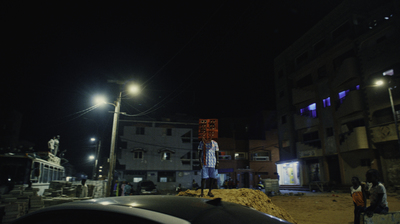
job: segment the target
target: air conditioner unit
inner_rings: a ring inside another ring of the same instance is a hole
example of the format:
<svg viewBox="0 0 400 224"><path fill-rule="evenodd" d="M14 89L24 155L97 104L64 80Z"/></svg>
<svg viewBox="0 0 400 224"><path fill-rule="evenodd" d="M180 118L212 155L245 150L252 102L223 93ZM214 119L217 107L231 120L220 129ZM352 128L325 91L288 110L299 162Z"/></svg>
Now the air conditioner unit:
<svg viewBox="0 0 400 224"><path fill-rule="evenodd" d="M269 156L254 156L253 159L255 161L269 161Z"/></svg>

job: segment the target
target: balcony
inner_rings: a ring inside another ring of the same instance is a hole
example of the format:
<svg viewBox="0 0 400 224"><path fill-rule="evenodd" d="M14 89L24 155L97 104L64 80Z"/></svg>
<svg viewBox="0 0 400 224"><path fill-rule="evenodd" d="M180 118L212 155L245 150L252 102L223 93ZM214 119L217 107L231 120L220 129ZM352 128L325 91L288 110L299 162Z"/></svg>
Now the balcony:
<svg viewBox="0 0 400 224"><path fill-rule="evenodd" d="M368 149L368 142L367 137L366 128L367 127L363 126L362 127L358 127L354 128L352 132L349 133L344 135L344 140L340 145L340 151L343 152L351 151L355 150L364 149Z"/></svg>
<svg viewBox="0 0 400 224"><path fill-rule="evenodd" d="M350 91L347 96L343 99L342 104L340 104L337 110L336 114L338 118L343 117L350 114L358 112L363 111L363 106L362 101L363 103L362 95L361 97L362 92L358 90L354 90L356 91Z"/></svg>
<svg viewBox="0 0 400 224"><path fill-rule="evenodd" d="M372 141L375 143L385 142L390 141L397 141L397 135L394 122L390 124L382 125L383 126L374 127L370 128L372 137Z"/></svg>
<svg viewBox="0 0 400 224"><path fill-rule="evenodd" d="M300 142L297 142L296 145L298 154L298 158L316 157L318 157L322 156L322 149L314 147L304 144Z"/></svg>
<svg viewBox="0 0 400 224"><path fill-rule="evenodd" d="M352 57L344 60L343 61L336 75L336 77L334 81L333 80L333 85L334 87L338 87L342 84L351 79L357 78L358 77L357 64L356 58Z"/></svg>
<svg viewBox="0 0 400 224"><path fill-rule="evenodd" d="M315 98L315 93L313 91L309 91L304 89L295 88L297 89L292 89L292 94L293 104L297 104L311 99Z"/></svg>
<svg viewBox="0 0 400 224"><path fill-rule="evenodd" d="M317 125L319 124L319 120L318 118L314 118L306 116L303 116L295 114L294 117L295 124L295 128L296 130L304 128L312 127Z"/></svg>

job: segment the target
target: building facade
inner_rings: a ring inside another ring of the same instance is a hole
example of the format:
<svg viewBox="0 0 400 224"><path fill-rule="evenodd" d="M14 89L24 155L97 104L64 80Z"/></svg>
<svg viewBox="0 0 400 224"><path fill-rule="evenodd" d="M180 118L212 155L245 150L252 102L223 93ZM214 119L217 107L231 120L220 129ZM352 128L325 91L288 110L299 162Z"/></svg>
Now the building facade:
<svg viewBox="0 0 400 224"><path fill-rule="evenodd" d="M333 184L351 185L351 177L356 176L365 181L365 172L370 168L378 169L382 175L382 181L389 185L398 185L400 173L400 144L398 140L395 122L400 109L400 90L395 88L400 74L400 34L399 1L373 1L345 0L341 4L278 56L274 61L280 156L282 161L278 163L278 174L289 176L285 184L292 185L307 185L313 182L329 182ZM374 83L381 79L385 85L379 86Z"/></svg>
<svg viewBox="0 0 400 224"><path fill-rule="evenodd" d="M200 178L199 165L197 153L197 146L199 141L197 139L198 123L162 121L124 120L121 129L124 133L119 133L121 145L120 152L117 156L118 161L120 165L124 166L124 170L121 171L120 180L124 180L133 183L134 188L139 181L146 180L151 180L157 185L157 189L161 191L169 191L173 190L180 184L187 189L191 189L193 179L199 184Z"/></svg>

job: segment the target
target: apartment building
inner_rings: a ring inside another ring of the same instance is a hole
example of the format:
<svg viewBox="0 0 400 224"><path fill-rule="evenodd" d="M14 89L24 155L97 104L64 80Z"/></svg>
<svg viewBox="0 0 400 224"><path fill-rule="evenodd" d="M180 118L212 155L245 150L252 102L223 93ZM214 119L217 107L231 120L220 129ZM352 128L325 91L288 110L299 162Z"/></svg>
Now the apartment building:
<svg viewBox="0 0 400 224"><path fill-rule="evenodd" d="M400 143L398 136L397 118L400 111L400 89L395 86L399 84L400 70L400 18L399 1L392 0L378 1L345 0L341 4L278 56L274 61L280 157L281 161L277 163L280 177L280 184L303 186L315 182L350 185L352 175L364 180L366 171L371 168L378 169L382 175L382 181L389 186L399 184L400 166ZM379 80L383 81L383 85L374 84Z"/></svg>
<svg viewBox="0 0 400 224"><path fill-rule="evenodd" d="M191 188L193 179L200 184L201 176L198 155L198 147L199 141L198 137L199 119L190 119L174 118L159 120L121 120L119 135L120 141L117 156L117 170L119 174L118 179L133 182L134 186L141 180L151 180L156 184L158 189L169 191L181 184L183 188ZM255 128L248 119L240 119L236 118L219 120L219 137L217 141L220 149L219 156L220 163L218 169L218 185L222 186L225 180L230 180L239 187L254 188L259 180L268 178L277 179L277 173L275 164L279 159L278 137L276 128L276 118L275 113L269 112L256 118L255 122L260 128Z"/></svg>

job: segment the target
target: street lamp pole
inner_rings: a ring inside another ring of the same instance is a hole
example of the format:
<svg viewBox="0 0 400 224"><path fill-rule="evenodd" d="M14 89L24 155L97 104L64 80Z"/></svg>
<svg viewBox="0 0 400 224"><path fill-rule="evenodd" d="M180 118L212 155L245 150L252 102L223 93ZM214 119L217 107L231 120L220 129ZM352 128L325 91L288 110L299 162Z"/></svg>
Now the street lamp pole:
<svg viewBox="0 0 400 224"><path fill-rule="evenodd" d="M394 120L395 126L397 137L399 149L400 151L400 137L397 121L397 117L395 111L395 109L393 101L392 92L392 88L390 87L388 87L389 96L391 105L392 112Z"/></svg>
<svg viewBox="0 0 400 224"><path fill-rule="evenodd" d="M108 179L106 197L110 196L113 178L115 163L115 150L117 134L118 123L120 110L120 106L121 102L122 92L120 92L116 102L115 103L115 109L113 122L112 135L110 150L109 163Z"/></svg>

